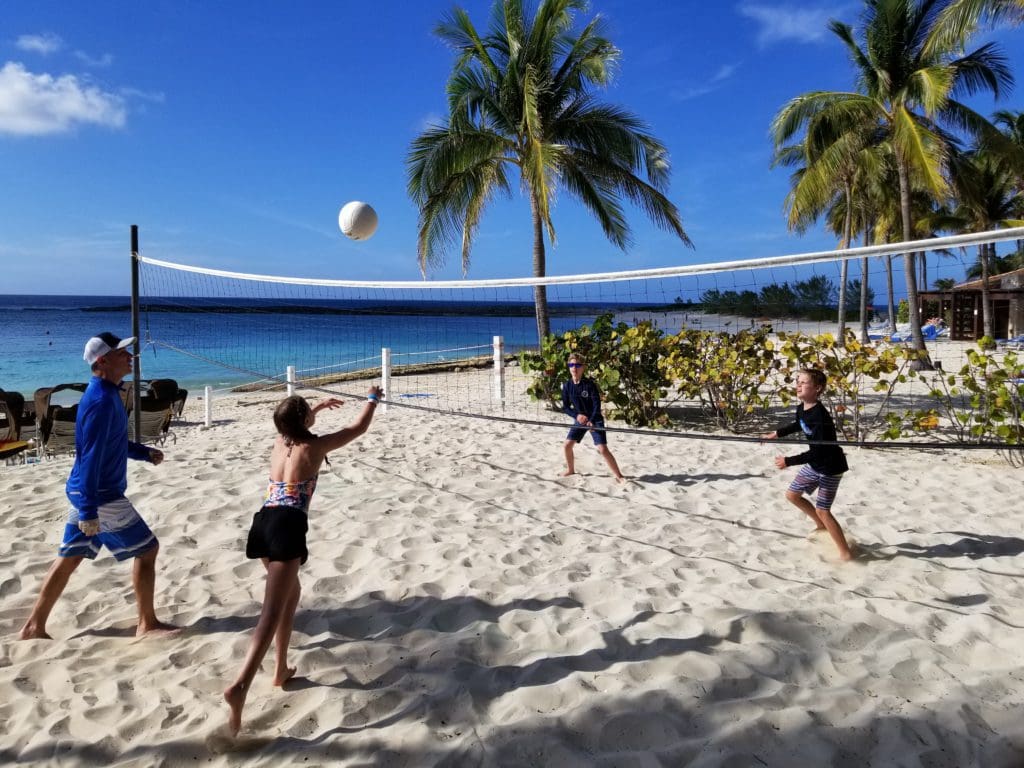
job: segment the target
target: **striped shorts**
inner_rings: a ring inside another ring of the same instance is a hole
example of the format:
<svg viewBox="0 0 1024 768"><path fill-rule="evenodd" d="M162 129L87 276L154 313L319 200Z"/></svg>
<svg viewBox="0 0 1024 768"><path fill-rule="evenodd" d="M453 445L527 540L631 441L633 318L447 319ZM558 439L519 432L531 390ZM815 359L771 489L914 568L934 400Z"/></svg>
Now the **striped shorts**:
<svg viewBox="0 0 1024 768"><path fill-rule="evenodd" d="M789 487L789 491L808 495L817 489L817 497L815 503L816 509L830 510L835 498L841 479L843 475L828 475L821 473L814 469L808 464L803 464Z"/></svg>
<svg viewBox="0 0 1024 768"><path fill-rule="evenodd" d="M103 546L107 547L116 560L121 561L141 555L159 544L156 537L127 498L123 497L98 506L100 533L91 537L86 536L78 527L79 511L73 507L69 512L62 543L57 554L61 557L83 557L94 560Z"/></svg>

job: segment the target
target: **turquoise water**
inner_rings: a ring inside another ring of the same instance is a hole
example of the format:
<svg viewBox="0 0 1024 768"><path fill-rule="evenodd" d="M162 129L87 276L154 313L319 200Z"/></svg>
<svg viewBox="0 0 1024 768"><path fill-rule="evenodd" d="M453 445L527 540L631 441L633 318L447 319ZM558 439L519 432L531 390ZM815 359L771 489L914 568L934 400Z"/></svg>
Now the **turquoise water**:
<svg viewBox="0 0 1024 768"><path fill-rule="evenodd" d="M207 385L222 389L268 376L283 376L287 365L294 365L302 374L351 370L379 365L381 347L391 347L394 365L487 355L494 335L503 335L507 353L535 344L536 330L531 305L520 300L509 302L399 302L383 300L336 302L290 300L286 302L237 299L150 300L139 318L144 345L141 356L142 378L176 378L180 385L195 392ZM123 337L131 334L129 300L125 297L42 296L0 296L0 388L30 395L39 387L88 380L90 373L81 356L85 341L96 332L109 331ZM551 329L558 333L590 321L602 310L616 308L592 303L585 306L555 306Z"/></svg>

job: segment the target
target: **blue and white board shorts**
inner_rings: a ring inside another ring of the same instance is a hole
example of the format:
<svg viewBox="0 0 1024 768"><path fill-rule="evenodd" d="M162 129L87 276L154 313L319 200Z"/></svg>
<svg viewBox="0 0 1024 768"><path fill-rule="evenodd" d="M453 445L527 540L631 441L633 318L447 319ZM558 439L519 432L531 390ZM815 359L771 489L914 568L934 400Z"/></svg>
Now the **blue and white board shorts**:
<svg viewBox="0 0 1024 768"><path fill-rule="evenodd" d="M58 555L62 557L83 557L94 560L104 545L117 560L121 561L141 555L159 544L156 537L128 499L123 497L98 506L100 533L91 537L86 536L78 527L79 511L72 507L70 511Z"/></svg>

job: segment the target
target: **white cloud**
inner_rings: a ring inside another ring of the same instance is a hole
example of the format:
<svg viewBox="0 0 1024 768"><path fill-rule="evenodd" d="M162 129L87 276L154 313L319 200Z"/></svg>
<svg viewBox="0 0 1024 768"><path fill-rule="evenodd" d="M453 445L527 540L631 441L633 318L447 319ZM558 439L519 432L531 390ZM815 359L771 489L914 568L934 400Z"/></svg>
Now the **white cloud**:
<svg viewBox="0 0 1024 768"><path fill-rule="evenodd" d="M60 37L52 33L46 33L37 35L22 35L17 38L16 43L16 47L22 50L47 55L55 52L61 48L63 43Z"/></svg>
<svg viewBox="0 0 1024 768"><path fill-rule="evenodd" d="M112 54L106 53L99 57L94 57L81 50L74 51L75 57L87 66L95 68L105 68L112 65L114 58Z"/></svg>
<svg viewBox="0 0 1024 768"><path fill-rule="evenodd" d="M755 2L745 2L737 6L740 14L755 21L759 26L757 41L761 47L785 41L808 42L816 42L824 39L829 33L826 25L830 19L838 17L843 9L840 5L825 7L809 7L790 5L772 5Z"/></svg>
<svg viewBox="0 0 1024 768"><path fill-rule="evenodd" d="M165 102L166 98L164 93L159 91L144 91L134 88L127 87L120 89L121 95L128 99L134 99L161 104Z"/></svg>
<svg viewBox="0 0 1024 768"><path fill-rule="evenodd" d="M705 83L687 88L671 88L668 93L670 99L674 101L685 101L702 96L717 90L720 85L734 74L738 68L739 64L727 64L721 66L713 76Z"/></svg>
<svg viewBox="0 0 1024 768"><path fill-rule="evenodd" d="M73 75L52 76L48 74L35 74L28 71L20 63L7 62L0 71L0 134L25 135L42 135L68 132L80 124L93 124L116 128L123 127L126 119L126 110L121 97L84 82Z"/></svg>
<svg viewBox="0 0 1024 768"><path fill-rule="evenodd" d="M738 66L737 64L726 64L728 65L723 65L713 77L711 82L715 83L723 81L729 78L737 70Z"/></svg>

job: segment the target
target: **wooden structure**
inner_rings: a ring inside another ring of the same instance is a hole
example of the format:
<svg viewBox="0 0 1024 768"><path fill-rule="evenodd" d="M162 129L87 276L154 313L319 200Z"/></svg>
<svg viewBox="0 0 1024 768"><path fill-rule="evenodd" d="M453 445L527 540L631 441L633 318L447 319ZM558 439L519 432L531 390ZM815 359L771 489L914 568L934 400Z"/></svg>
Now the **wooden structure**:
<svg viewBox="0 0 1024 768"><path fill-rule="evenodd" d="M958 284L947 290L919 291L920 310L924 314L926 304L937 304L940 316L948 323L952 340L977 340L983 336L983 306L982 281L978 279ZM988 282L990 299L993 311L993 333L995 338L1009 338L1024 334L1024 268L1009 272L990 276Z"/></svg>

